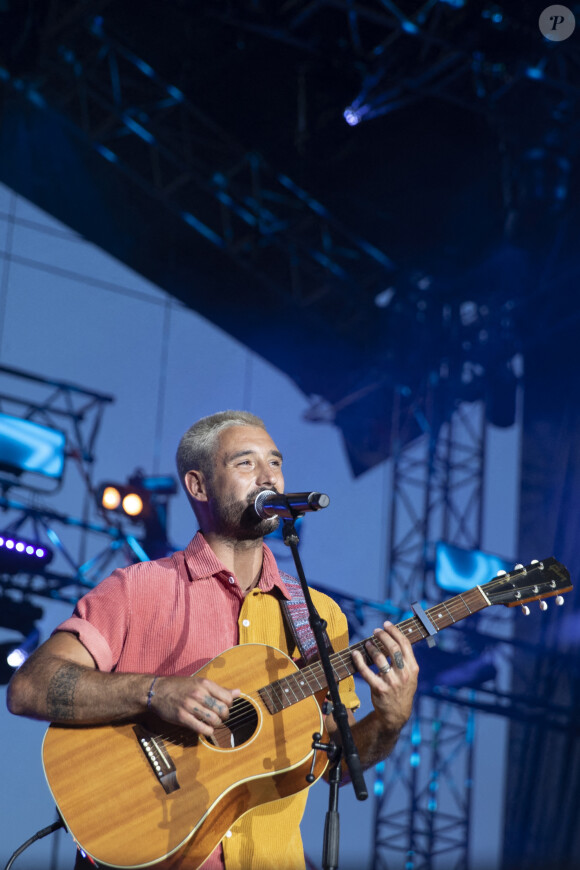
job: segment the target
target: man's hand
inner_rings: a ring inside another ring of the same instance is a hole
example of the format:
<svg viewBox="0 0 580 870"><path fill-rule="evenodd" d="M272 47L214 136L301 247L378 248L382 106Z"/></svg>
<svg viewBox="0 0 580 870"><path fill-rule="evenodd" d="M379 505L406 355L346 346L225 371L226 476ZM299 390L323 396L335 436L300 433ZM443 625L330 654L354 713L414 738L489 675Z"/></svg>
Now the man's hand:
<svg viewBox="0 0 580 870"><path fill-rule="evenodd" d="M158 677L155 682L154 690L151 702L151 709L164 720L187 727L201 735L212 736L215 727L219 726L228 718L231 706L240 693L240 689L228 690L206 678L186 677Z"/></svg>
<svg viewBox="0 0 580 870"><path fill-rule="evenodd" d="M50 637L22 666L13 676L8 691L8 706L13 713L65 724L92 724L117 721L141 715L146 712L148 696L154 675L127 673L110 673L97 670L95 661L80 641L72 633L60 631ZM150 706L161 718L207 736L228 717L230 707L241 691L226 689L207 679L193 676L156 677Z"/></svg>
<svg viewBox="0 0 580 870"><path fill-rule="evenodd" d="M368 641L366 648L379 673L375 673L366 663L360 651L353 651L353 660L360 674L370 687L372 703L384 730L397 735L411 715L413 700L416 691L419 668L410 643L398 628L389 622L384 622L384 629L375 629L374 634L386 652L382 654L374 643Z"/></svg>

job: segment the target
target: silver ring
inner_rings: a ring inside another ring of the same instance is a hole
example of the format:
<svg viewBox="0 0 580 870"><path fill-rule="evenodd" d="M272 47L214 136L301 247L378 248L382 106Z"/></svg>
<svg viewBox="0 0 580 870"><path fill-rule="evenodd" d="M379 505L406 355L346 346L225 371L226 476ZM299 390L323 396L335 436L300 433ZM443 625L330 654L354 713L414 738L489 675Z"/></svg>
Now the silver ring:
<svg viewBox="0 0 580 870"><path fill-rule="evenodd" d="M386 664L378 669L381 674L385 674L387 673L391 670L391 666L387 664Z"/></svg>

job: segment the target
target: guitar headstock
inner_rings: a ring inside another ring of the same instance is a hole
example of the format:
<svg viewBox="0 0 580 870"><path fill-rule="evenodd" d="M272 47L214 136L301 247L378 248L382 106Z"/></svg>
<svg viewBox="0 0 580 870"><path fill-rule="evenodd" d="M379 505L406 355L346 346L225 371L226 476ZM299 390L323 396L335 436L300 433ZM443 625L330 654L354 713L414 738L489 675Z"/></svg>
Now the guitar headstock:
<svg viewBox="0 0 580 870"><path fill-rule="evenodd" d="M527 566L516 565L514 570L510 572L499 572L496 578L480 587L492 604L503 604L509 607L524 605L530 602L539 601L552 596L558 596L556 603L563 604L562 594L571 590L572 586L568 570L552 556L542 561L534 560Z"/></svg>

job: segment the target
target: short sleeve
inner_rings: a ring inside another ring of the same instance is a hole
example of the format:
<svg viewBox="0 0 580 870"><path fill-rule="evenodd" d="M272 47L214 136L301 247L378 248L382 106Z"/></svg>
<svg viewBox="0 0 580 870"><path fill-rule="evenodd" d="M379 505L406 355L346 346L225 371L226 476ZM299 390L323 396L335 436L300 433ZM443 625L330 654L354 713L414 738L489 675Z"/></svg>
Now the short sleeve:
<svg viewBox="0 0 580 870"><path fill-rule="evenodd" d="M94 659L98 669L104 671L113 671L119 659L127 632L131 614L130 597L127 579L123 570L119 569L100 583L77 602L73 615L58 626L55 631L67 631L75 634Z"/></svg>

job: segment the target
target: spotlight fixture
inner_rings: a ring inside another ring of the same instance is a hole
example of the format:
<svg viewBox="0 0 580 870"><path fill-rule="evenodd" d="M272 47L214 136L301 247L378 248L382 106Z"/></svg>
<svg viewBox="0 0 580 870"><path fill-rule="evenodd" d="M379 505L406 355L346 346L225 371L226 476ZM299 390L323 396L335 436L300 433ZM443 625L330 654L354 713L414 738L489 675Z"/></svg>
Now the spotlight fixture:
<svg viewBox="0 0 580 870"><path fill-rule="evenodd" d="M50 562L53 556L52 550L43 543L25 539L20 536L6 531L0 533L0 573L12 574L23 573L37 573L46 567Z"/></svg>
<svg viewBox="0 0 580 870"><path fill-rule="evenodd" d="M11 648L6 656L6 662L12 668L16 669L22 665L33 651L38 647L40 640L40 631L35 627L22 641L16 643L12 643Z"/></svg>
<svg viewBox="0 0 580 870"><path fill-rule="evenodd" d="M145 551L150 558L158 558L165 555L171 550L167 537L167 514L169 497L177 493L177 481L170 475L146 475L138 469L125 484L110 482L102 483L97 491L98 505L104 513L115 512L122 515L130 521L143 526L145 534L142 542Z"/></svg>
<svg viewBox="0 0 580 870"><path fill-rule="evenodd" d="M121 484L110 482L103 483L98 489L98 500L101 507L107 511L113 511L123 514L133 521L145 520L156 510L158 505L164 498L177 492L177 485L174 478L166 475L154 476L147 476L137 472L128 479L127 484Z"/></svg>
<svg viewBox="0 0 580 870"><path fill-rule="evenodd" d="M20 666L39 644L40 640L40 633L35 623L43 617L43 610L26 599L18 599L4 593L0 597L0 626L16 635L0 644L0 685L5 685L10 679L16 668Z"/></svg>
<svg viewBox="0 0 580 870"><path fill-rule="evenodd" d="M98 492L98 500L101 507L106 511L121 513L130 519L137 521L142 519L149 509L149 497L140 485L120 484L107 482L101 485Z"/></svg>
<svg viewBox="0 0 580 870"><path fill-rule="evenodd" d="M351 106L344 109L343 116L346 122L350 126L355 126L359 124L361 120L361 115L359 111Z"/></svg>

